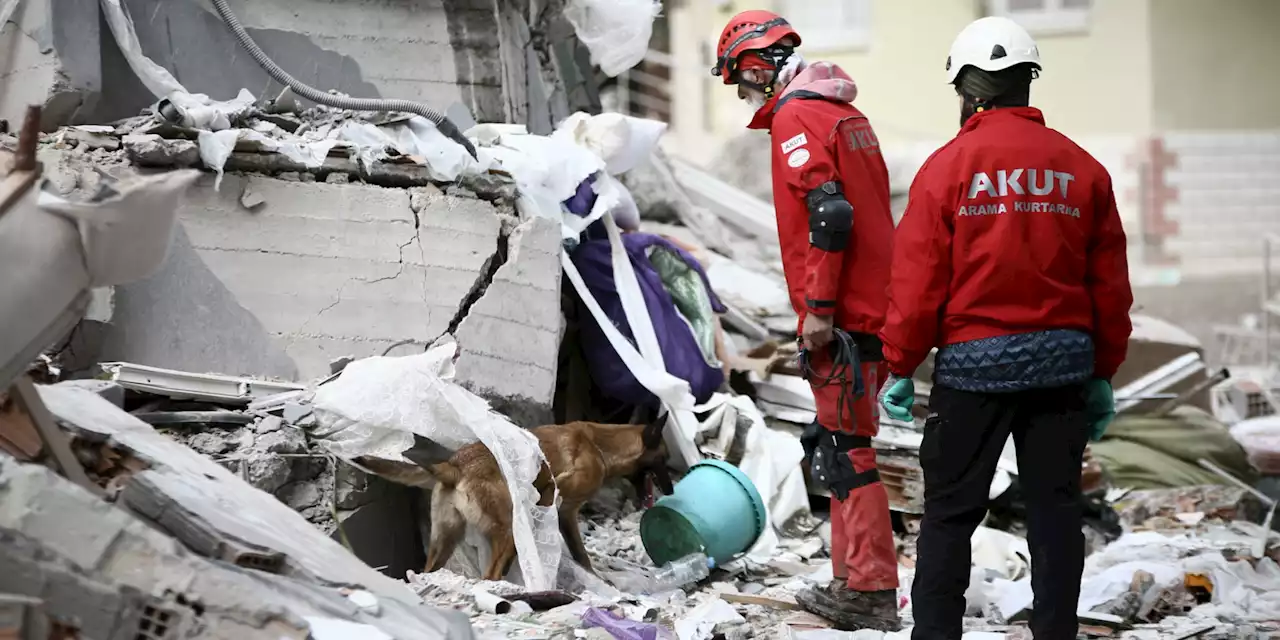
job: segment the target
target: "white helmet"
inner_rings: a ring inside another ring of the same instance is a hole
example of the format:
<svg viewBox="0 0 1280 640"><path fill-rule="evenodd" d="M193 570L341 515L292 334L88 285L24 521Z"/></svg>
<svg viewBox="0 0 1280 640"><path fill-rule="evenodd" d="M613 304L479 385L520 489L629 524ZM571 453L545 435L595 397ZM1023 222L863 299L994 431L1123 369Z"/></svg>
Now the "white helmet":
<svg viewBox="0 0 1280 640"><path fill-rule="evenodd" d="M974 21L965 27L958 35L951 46L947 62L948 83L954 84L959 73L965 66L969 65L988 72L1000 71L1024 63L1033 63L1039 69L1040 59L1037 43L1026 30L1011 19L1004 17L986 17Z"/></svg>

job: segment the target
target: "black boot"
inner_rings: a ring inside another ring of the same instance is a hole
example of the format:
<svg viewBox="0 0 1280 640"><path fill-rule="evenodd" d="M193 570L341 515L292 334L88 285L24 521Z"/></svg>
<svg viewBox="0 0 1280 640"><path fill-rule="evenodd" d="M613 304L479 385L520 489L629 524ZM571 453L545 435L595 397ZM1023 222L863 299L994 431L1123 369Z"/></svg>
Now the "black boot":
<svg viewBox="0 0 1280 640"><path fill-rule="evenodd" d="M851 590L842 581L834 580L828 585L806 589L796 594L796 600L804 610L831 621L838 630L849 631L868 629L889 632L898 631L901 627L897 603L897 593L893 590L862 592Z"/></svg>

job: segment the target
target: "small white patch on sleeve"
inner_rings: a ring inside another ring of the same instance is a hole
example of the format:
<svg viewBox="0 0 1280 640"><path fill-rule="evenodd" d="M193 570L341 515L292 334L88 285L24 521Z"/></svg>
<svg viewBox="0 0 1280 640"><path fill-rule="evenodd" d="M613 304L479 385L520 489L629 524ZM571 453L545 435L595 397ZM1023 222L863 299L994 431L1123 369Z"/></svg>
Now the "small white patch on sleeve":
<svg viewBox="0 0 1280 640"><path fill-rule="evenodd" d="M783 142L781 145L781 152L785 155L802 146L807 143L807 139L805 133L801 133Z"/></svg>
<svg viewBox="0 0 1280 640"><path fill-rule="evenodd" d="M787 164L793 168L799 168L809 161L810 157L810 152L806 149L801 148L790 154L787 159Z"/></svg>

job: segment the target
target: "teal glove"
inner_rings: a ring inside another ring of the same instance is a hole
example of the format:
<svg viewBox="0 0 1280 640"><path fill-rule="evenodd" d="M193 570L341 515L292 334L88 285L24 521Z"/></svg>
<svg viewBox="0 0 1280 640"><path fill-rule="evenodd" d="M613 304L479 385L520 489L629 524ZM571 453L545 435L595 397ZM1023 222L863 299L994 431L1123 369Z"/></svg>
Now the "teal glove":
<svg viewBox="0 0 1280 640"><path fill-rule="evenodd" d="M901 378L891 374L881 388L878 399L883 409L889 418L902 422L913 422L911 410L914 403L915 388L913 380L909 378Z"/></svg>
<svg viewBox="0 0 1280 640"><path fill-rule="evenodd" d="M1113 389L1109 381L1100 379L1094 379L1087 383L1085 388L1086 400L1086 414L1090 427L1090 439L1094 442L1100 441L1109 425L1116 415L1116 410Z"/></svg>

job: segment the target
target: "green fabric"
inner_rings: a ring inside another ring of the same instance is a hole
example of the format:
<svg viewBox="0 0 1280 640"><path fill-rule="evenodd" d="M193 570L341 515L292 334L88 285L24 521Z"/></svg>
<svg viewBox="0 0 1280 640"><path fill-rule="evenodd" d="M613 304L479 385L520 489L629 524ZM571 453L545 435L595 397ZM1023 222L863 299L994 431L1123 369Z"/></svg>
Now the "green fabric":
<svg viewBox="0 0 1280 640"><path fill-rule="evenodd" d="M1089 418L1091 431L1091 440L1095 442L1100 441L1116 414L1116 409L1113 390L1109 381L1100 379L1093 379L1086 385L1086 409Z"/></svg>
<svg viewBox="0 0 1280 640"><path fill-rule="evenodd" d="M1165 418L1145 416L1118 416L1111 425L1102 441L1091 444L1092 454L1108 473L1114 486L1140 490L1178 487L1229 484L1222 477L1200 466L1197 460L1206 459L1236 477L1252 485L1259 477L1248 461L1245 451L1230 435L1227 428L1206 412L1193 407L1182 406Z"/></svg>
<svg viewBox="0 0 1280 640"><path fill-rule="evenodd" d="M689 324L705 361L710 366L718 368L721 364L716 357L715 344L715 315L710 298L700 274L686 263L680 256L671 251L655 247L650 252L648 257L680 313Z"/></svg>

